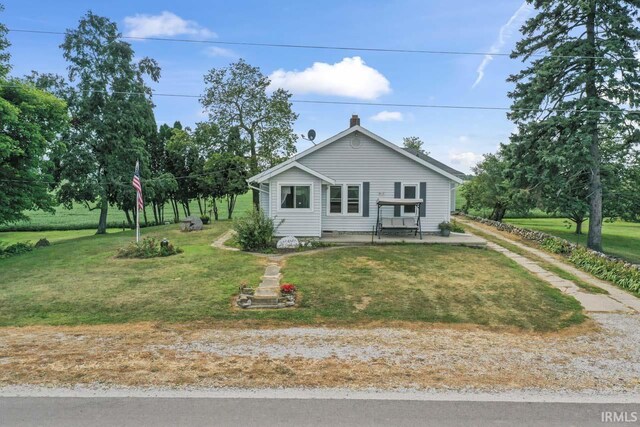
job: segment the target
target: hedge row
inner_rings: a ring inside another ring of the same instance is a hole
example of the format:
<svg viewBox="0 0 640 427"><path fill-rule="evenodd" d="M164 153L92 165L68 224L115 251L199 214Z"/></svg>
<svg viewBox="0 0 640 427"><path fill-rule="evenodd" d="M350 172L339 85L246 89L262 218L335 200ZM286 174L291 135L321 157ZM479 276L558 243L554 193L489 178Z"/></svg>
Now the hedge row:
<svg viewBox="0 0 640 427"><path fill-rule="evenodd" d="M580 246L566 240L543 232L521 228L507 223L489 220L485 218L462 214L467 218L498 229L538 243L547 251L564 255L572 263L583 270L592 274L598 278L612 282L621 287L640 294L640 265L630 263L624 260Z"/></svg>

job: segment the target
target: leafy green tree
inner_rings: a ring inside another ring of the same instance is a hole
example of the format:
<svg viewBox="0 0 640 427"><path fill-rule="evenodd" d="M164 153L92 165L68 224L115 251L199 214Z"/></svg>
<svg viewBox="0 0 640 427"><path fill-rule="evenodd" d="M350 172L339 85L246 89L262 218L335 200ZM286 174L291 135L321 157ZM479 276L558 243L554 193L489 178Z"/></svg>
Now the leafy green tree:
<svg viewBox="0 0 640 427"><path fill-rule="evenodd" d="M566 163L579 162L588 166L588 187L589 221L588 247L597 250L602 250L603 189L602 176L602 142L603 128L613 128L618 135L633 133L637 114L624 109L621 105L637 106L640 92L640 65L635 56L640 38L638 26L638 9L640 5L637 0L527 0L537 8L537 15L527 21L522 28L523 39L518 42L511 56L528 62L523 70L509 77L509 81L515 83L515 89L508 95L514 100L509 116L519 127L519 140L535 137L541 126L571 128L574 133L561 136L557 144L568 144ZM540 153L537 159L546 158L546 153ZM624 150L629 148L621 144L617 149Z"/></svg>
<svg viewBox="0 0 640 427"><path fill-rule="evenodd" d="M423 149L424 142L418 137L416 136L410 136L408 137L403 137L403 146L408 149L427 155L430 154Z"/></svg>
<svg viewBox="0 0 640 427"><path fill-rule="evenodd" d="M483 160L473 168L474 176L463 184L461 188L461 193L465 199L465 205L463 209L467 212L471 209L483 210L490 209L491 213L488 218L495 221L502 221L507 211L512 210L521 213L527 212L530 207L530 200L528 194L515 188L506 176L508 164L500 153L485 155Z"/></svg>
<svg viewBox="0 0 640 427"><path fill-rule="evenodd" d="M67 126L67 109L64 101L38 89L28 83L17 79L7 78L10 67L9 61L10 57L6 50L9 45L6 35L7 31L5 26L0 23L0 224L27 219L23 211L40 209L52 212L55 201L50 192L49 183L54 178L48 173L51 169L48 157L51 153L60 149L59 136ZM4 9L0 3L0 12Z"/></svg>
<svg viewBox="0 0 640 427"><path fill-rule="evenodd" d="M268 95L267 91L270 81L259 69L248 64L242 59L226 68L212 69L203 77L207 86L200 100L204 108L208 112L210 121L218 125L222 134L228 135L232 128L237 128L247 143L246 152L242 155L248 159L250 174L256 174L279 163L296 151L295 144L297 137L293 130L293 124L298 115L293 112L290 100L291 94L281 88ZM257 194L254 190L254 202L257 206Z"/></svg>
<svg viewBox="0 0 640 427"><path fill-rule="evenodd" d="M227 218L232 219L233 214L238 196L247 192L248 188L246 180L248 177L248 167L247 160L230 152L214 153L207 161L204 168L207 186L214 200L222 198L226 198L227 214ZM218 219L217 207L214 219Z"/></svg>
<svg viewBox="0 0 640 427"><path fill-rule="evenodd" d="M159 80L160 70L155 60L144 58L135 63L133 50L130 44L123 41L115 23L106 18L88 12L80 21L77 29L67 30L62 47L65 59L69 62L69 80L75 84L71 108L72 118L72 133L68 141L68 151L62 162L62 176L65 180L58 194L67 206L74 201L89 204L95 203L95 208L101 209L97 234L106 233L108 208L110 204L124 205L125 198L130 197L133 204L130 182L136 160L140 159L144 172L148 159L144 142L156 127L152 111L151 92L143 80L147 77L154 81Z"/></svg>

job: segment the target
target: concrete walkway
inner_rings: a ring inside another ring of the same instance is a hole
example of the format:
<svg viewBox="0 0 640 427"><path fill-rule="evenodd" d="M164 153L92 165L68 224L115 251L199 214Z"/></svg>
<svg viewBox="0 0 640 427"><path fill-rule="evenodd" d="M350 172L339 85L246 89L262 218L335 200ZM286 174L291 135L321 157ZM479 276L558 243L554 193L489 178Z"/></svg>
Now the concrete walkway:
<svg viewBox="0 0 640 427"><path fill-rule="evenodd" d="M486 240L480 237L468 234L458 233L451 233L449 237L431 234L423 234L423 238L416 237L412 234L398 235L383 235L379 238L375 235L372 241L372 234L333 233L322 233L321 242L329 243L337 245L344 245L385 244L403 243L410 244L443 244L467 246L478 246L482 247L486 245Z"/></svg>
<svg viewBox="0 0 640 427"><path fill-rule="evenodd" d="M280 294L280 281L281 277L280 270L280 264L273 262L267 265L267 266L261 282L255 291L255 296L266 297L270 297L277 298Z"/></svg>
<svg viewBox="0 0 640 427"><path fill-rule="evenodd" d="M546 270L529 258L515 253L493 242L488 242L487 247L497 251L508 257L542 279L546 281L563 292L573 296L582 304L586 311L593 312L617 312L640 313L640 299L604 281L598 279L559 260L545 252L508 238L497 232L475 224L468 220L461 219L460 221L470 228L483 232L517 247L569 273L590 284L601 288L609 292L609 295L588 293L584 291L571 281L562 278Z"/></svg>

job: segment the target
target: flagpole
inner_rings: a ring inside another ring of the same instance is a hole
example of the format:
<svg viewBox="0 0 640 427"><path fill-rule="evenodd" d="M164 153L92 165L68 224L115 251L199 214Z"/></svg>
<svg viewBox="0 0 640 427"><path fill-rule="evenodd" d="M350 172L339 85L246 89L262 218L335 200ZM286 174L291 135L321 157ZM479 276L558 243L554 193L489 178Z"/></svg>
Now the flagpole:
<svg viewBox="0 0 640 427"><path fill-rule="evenodd" d="M136 196L136 243L139 243L140 234L139 221L139 207L137 199L137 194Z"/></svg>

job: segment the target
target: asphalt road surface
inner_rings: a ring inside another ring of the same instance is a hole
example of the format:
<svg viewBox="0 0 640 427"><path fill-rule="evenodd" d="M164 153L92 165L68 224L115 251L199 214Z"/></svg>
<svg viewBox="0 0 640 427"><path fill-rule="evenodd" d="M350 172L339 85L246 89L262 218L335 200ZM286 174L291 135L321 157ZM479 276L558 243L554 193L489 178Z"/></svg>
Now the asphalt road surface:
<svg viewBox="0 0 640 427"><path fill-rule="evenodd" d="M640 425L640 404L590 403L492 402L464 401L425 401L337 399L208 398L116 397L0 397L0 425L5 426L217 426L258 426L265 427L285 425L296 426L559 426Z"/></svg>

